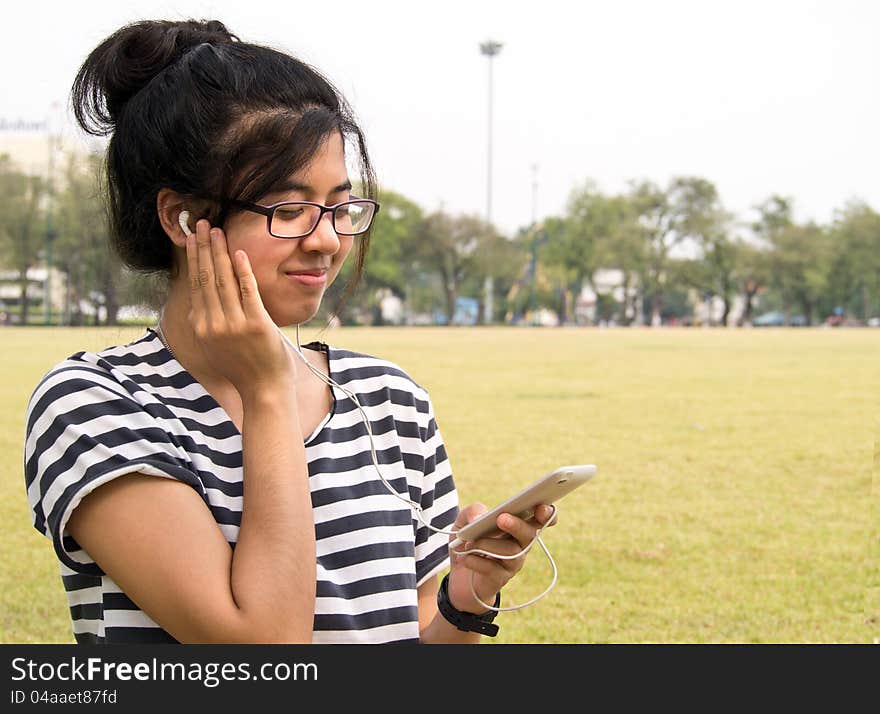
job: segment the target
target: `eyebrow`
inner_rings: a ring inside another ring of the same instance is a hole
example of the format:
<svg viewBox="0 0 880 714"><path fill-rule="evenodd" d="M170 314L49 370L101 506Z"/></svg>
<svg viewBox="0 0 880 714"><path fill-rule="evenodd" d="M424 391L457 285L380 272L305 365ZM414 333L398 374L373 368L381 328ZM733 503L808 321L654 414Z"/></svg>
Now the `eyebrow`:
<svg viewBox="0 0 880 714"><path fill-rule="evenodd" d="M277 187L272 193L278 193L288 191L314 192L313 187L293 180L289 180ZM337 193L345 191L350 191L352 188L352 182L348 179L343 183L332 189L330 193Z"/></svg>

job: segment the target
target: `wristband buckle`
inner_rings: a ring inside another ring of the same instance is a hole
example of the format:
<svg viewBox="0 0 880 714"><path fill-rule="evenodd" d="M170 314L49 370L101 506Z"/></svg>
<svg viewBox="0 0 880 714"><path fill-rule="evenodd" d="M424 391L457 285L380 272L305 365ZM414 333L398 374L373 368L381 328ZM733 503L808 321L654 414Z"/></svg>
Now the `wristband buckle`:
<svg viewBox="0 0 880 714"><path fill-rule="evenodd" d="M494 609L482 615L459 611L452 605L448 595L448 582L449 576L448 572L441 582L437 597L438 610L444 618L458 629L465 632L477 632L485 636L493 637L497 635L500 627L492 622L498 614ZM500 591L496 596L493 608L499 608L501 600Z"/></svg>

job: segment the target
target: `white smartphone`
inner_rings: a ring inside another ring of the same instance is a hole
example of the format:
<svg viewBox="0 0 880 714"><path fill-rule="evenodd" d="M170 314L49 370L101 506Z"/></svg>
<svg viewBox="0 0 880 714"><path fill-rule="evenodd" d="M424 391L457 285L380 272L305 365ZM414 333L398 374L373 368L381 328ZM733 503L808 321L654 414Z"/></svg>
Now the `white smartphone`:
<svg viewBox="0 0 880 714"><path fill-rule="evenodd" d="M501 533L496 524L497 517L502 513L509 513L528 521L534 514L534 509L541 504L552 504L578 487L589 481L596 474L597 466L590 464L558 467L510 498L458 530L455 539L449 544L452 549L467 541L473 541L486 536Z"/></svg>

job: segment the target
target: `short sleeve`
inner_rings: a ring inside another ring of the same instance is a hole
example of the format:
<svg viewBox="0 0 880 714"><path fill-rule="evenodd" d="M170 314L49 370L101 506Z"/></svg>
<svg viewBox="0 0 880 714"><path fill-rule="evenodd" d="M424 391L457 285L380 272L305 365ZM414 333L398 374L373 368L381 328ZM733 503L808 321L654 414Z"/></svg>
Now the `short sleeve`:
<svg viewBox="0 0 880 714"><path fill-rule="evenodd" d="M108 374L89 365L67 362L57 366L46 375L32 394L27 408L24 459L25 482L35 528L51 539L60 561L77 573L103 576L103 572L65 531L70 516L81 500L99 486L123 475L135 472L182 481L194 488L205 498L204 488L185 456L173 442L159 419Z"/></svg>
<svg viewBox="0 0 880 714"><path fill-rule="evenodd" d="M451 537L446 533L440 533L434 530L450 531L458 514L459 503L450 463L440 430L437 424L430 396L427 400L427 413L424 418L424 426L419 426L424 462L424 474L420 500L423 520L430 524L432 528L419 521L416 533L416 573L418 586L447 567L449 563L448 543Z"/></svg>

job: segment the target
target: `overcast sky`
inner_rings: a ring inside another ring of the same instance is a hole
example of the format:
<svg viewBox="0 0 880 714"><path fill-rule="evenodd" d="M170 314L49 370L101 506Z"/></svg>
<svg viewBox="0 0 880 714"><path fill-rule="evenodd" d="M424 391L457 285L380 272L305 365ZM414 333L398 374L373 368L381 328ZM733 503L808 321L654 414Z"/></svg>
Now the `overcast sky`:
<svg viewBox="0 0 880 714"><path fill-rule="evenodd" d="M487 215L488 64L478 45L489 38L504 44L493 64L494 90L492 220L506 232L564 210L570 190L590 179L606 192L625 190L627 180L645 178L664 183L674 175L699 175L715 183L727 208L747 219L752 205L775 193L793 198L798 219L828 222L848 200L862 199L880 211L880 2L869 0L782 1L607 0L603 2L556 1L330 2L81 0L69 3L19 0L4 7L4 36L0 51L3 69L1 119L44 119L53 102L65 102L76 69L91 49L123 23L139 19L218 18L243 39L286 49L322 70L346 95L361 120L383 186L401 192L427 209Z"/></svg>

